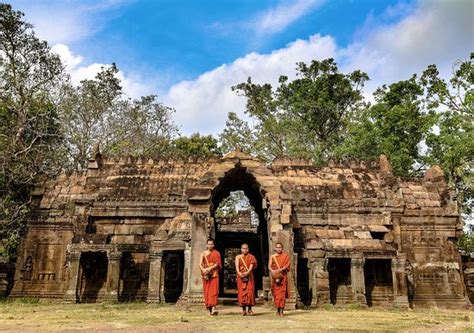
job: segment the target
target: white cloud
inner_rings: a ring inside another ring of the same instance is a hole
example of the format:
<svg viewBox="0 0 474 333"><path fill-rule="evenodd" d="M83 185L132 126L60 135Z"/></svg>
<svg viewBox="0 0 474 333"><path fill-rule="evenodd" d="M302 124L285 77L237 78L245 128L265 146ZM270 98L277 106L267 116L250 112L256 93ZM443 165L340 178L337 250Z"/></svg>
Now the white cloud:
<svg viewBox="0 0 474 333"><path fill-rule="evenodd" d="M186 134L198 131L204 133L218 133L225 125L225 120L229 111L235 112L242 116L245 109L245 98L236 96L231 90L231 86L244 81L250 76L257 83L269 82L275 85L280 74L294 75L295 62L309 62L313 59L321 59L334 56L344 72L360 69L368 73L371 79L366 85L365 94L370 99L374 90L383 84L390 83L409 78L412 74L421 72L430 64L437 64L443 77L450 77L453 62L460 58L465 59L474 48L473 38L473 6L470 0L446 1L429 1L425 0L413 7L412 12L396 23L389 25L365 26L363 35L359 34L357 39L346 48L338 47L331 36L312 35L308 40L298 40L281 49L268 54L250 53L232 62L202 74L195 80L182 82L172 86L164 97L164 103L177 109L176 122L182 125L182 131ZM386 12L387 16L395 16L394 12Z"/></svg>
<svg viewBox="0 0 474 333"><path fill-rule="evenodd" d="M279 32L285 30L290 25L305 15L317 5L319 5L324 1L318 0L299 0L291 2L287 1L282 1L275 7L273 7L259 14L252 20L249 23L258 34L270 34Z"/></svg>
<svg viewBox="0 0 474 333"><path fill-rule="evenodd" d="M103 66L107 68L108 64L94 63L87 65L81 65L83 61L83 56L74 55L67 45L61 44L56 44L50 49L55 53L59 55L67 70L71 77L72 83L78 85L83 79L93 79ZM154 93L153 85L147 84L143 78L135 74L129 73L125 74L120 71L117 76L121 80L122 88L126 94L131 97L137 98L143 95Z"/></svg>
<svg viewBox="0 0 474 333"><path fill-rule="evenodd" d="M370 92L380 85L409 78L412 74L419 73L430 64L436 64L440 70L441 74L446 77L450 76L453 63L459 59L467 59L474 48L474 6L471 0L443 1L424 0L419 3L410 14L397 23L369 28L365 26L364 30L367 34L358 38L353 44L339 52L338 59L344 64L343 69L348 70L360 69L366 71L371 78L366 90Z"/></svg>
<svg viewBox="0 0 474 333"><path fill-rule="evenodd" d="M409 78L413 73L419 73L430 64L437 64L445 78L450 76L453 62L460 58L467 58L474 48L472 3L468 0L449 1L433 1L423 0L416 5L402 8L405 15L398 22L386 25L382 25L376 20L365 25L363 30L356 34L355 41L345 48L339 47L331 36L314 35L305 40L297 40L280 49L267 54L251 53L202 74L194 80L183 81L171 86L160 98L165 104L176 108L175 120L185 134L196 132L217 134L224 127L228 112L234 112L244 117L245 98L237 96L231 89L233 85L244 82L250 75L254 82L276 85L279 75L284 74L294 79L296 61L309 62L313 59L322 59L334 56L344 72L360 69L367 72L371 78L366 87L366 96L370 97L375 88L385 83L390 83ZM55 45L54 50L61 55L76 83L85 78L93 78L103 64L83 65L82 57L72 54L66 45ZM123 81L124 90L133 97L156 92L156 84L151 84L141 76L121 73ZM388 17L397 17L396 6L384 13ZM277 19L279 15L274 14L273 19Z"/></svg>
<svg viewBox="0 0 474 333"><path fill-rule="evenodd" d="M324 59L335 55L336 46L332 38L315 35L306 40L297 40L280 49L268 54L251 53L232 62L200 75L195 81L183 81L172 86L164 97L164 103L176 109L175 122L182 126L182 133L188 134L198 131L202 133L217 133L224 127L228 112L235 112L242 116L245 108L245 99L236 95L231 89L232 86L245 81L251 75L253 82L277 84L279 75L284 74L292 78L295 74L296 63L300 61L309 62L313 59Z"/></svg>
<svg viewBox="0 0 474 333"><path fill-rule="evenodd" d="M111 11L118 9L131 0L108 0L104 1L88 0L75 2L56 0L33 1L19 0L9 1L15 10L20 10L24 12L27 21L33 24L36 35L41 39L46 40L51 44L60 43L69 43L77 41L89 36L100 30L110 17Z"/></svg>

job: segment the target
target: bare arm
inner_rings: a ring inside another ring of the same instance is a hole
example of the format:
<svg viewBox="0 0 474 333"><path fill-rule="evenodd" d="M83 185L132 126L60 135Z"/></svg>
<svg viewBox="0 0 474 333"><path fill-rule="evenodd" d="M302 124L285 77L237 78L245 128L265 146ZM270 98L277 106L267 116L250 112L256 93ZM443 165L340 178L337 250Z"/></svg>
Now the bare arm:
<svg viewBox="0 0 474 333"><path fill-rule="evenodd" d="M236 271L239 276L243 276L242 275L239 269L239 264L240 256L238 256L240 255L236 256L235 265Z"/></svg>

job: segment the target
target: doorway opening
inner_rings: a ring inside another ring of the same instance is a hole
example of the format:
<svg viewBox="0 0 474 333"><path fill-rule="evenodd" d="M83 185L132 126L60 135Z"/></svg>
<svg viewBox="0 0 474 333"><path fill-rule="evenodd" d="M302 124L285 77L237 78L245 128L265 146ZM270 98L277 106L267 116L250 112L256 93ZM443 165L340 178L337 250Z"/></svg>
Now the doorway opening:
<svg viewBox="0 0 474 333"><path fill-rule="evenodd" d="M390 304L393 299L393 288L391 264L391 259L365 259L364 272L367 306Z"/></svg>
<svg viewBox="0 0 474 333"><path fill-rule="evenodd" d="M184 251L164 251L163 261L164 277L164 297L166 303L176 303L181 295L183 290L183 282L184 260Z"/></svg>
<svg viewBox="0 0 474 333"><path fill-rule="evenodd" d="M215 220L215 248L220 252L223 263L223 274L220 274L220 286L219 297L237 298L235 262L235 256L239 254L242 243L247 243L251 254L255 255L258 267L254 270L256 298L258 290L263 290L263 277L268 276L269 242L269 236L267 226L267 216L263 193L255 177L248 173L245 168L237 167L227 173L213 193L213 209L212 214Z"/></svg>
<svg viewBox="0 0 474 333"><path fill-rule="evenodd" d="M129 252L127 251L122 254L120 265L120 274L119 297L120 301L128 301L145 300L147 296L149 263L148 257L148 253L141 253Z"/></svg>
<svg viewBox="0 0 474 333"><path fill-rule="evenodd" d="M327 267L329 274L329 278L330 300L331 304L344 303L348 301L352 297L351 280L351 262L350 258L329 258Z"/></svg>
<svg viewBox="0 0 474 333"><path fill-rule="evenodd" d="M107 279L108 261L106 252L82 252L80 260L80 266L81 272L80 276L79 299L80 302L96 302L100 294L105 292L105 288Z"/></svg>

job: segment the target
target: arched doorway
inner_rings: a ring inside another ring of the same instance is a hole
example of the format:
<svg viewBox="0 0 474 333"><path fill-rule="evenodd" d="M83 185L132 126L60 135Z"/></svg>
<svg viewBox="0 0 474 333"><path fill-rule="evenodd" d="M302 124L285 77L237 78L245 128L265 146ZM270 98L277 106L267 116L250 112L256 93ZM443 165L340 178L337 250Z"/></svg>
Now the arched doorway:
<svg viewBox="0 0 474 333"><path fill-rule="evenodd" d="M214 219L214 229L216 248L221 254L224 268L220 278L220 297L237 297L235 282L235 256L240 253L241 243L248 243L251 253L257 258L258 266L255 271L256 291L264 289L263 277L268 276L267 264L269 257L269 238L265 194L255 177L246 170L246 168L238 166L226 173L212 193L212 206L211 215ZM217 208L228 198L236 194L248 202L252 209L247 211L243 214L237 213L233 218L219 216Z"/></svg>

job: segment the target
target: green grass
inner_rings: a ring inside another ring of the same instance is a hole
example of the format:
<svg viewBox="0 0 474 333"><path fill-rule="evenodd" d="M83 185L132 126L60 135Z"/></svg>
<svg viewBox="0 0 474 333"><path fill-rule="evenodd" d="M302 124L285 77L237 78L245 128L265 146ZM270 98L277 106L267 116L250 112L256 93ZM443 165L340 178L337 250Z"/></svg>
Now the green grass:
<svg viewBox="0 0 474 333"><path fill-rule="evenodd" d="M138 302L124 303L73 304L33 299L17 299L0 301L0 331L24 332L87 331L111 332L116 331L140 333L161 331L172 332L243 332L247 331L266 332L283 332L294 331L298 332L333 331L372 332L442 332L474 332L474 312L469 310L457 310L425 309L409 310L374 308L365 308L349 304L346 308L326 306L320 309L287 311L285 319L276 317L272 308L266 307L256 307L255 311L258 315L251 317L242 317L238 307L220 307L219 317L209 317L201 307L188 309L169 305L149 304Z"/></svg>

